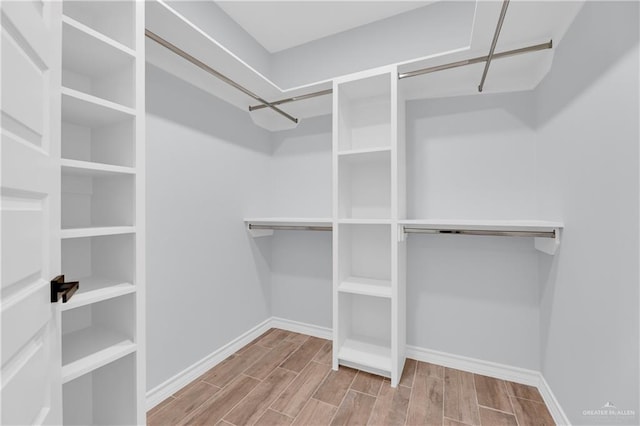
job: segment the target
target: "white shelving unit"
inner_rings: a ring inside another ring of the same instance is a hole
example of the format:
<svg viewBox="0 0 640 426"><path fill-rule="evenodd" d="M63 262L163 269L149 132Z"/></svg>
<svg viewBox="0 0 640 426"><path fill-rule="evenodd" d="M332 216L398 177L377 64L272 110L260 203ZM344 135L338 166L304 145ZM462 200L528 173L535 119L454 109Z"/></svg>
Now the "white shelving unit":
<svg viewBox="0 0 640 426"><path fill-rule="evenodd" d="M404 171L403 163L397 161L404 156L404 140L398 130L397 74L394 67L356 74L334 82L333 139L333 248L334 286L333 309L334 336L333 369L346 365L390 377L393 387L398 384L404 362L404 309L399 309L404 303L404 274L399 266L404 263L404 250L399 248L397 222L399 215L404 215L404 179L399 177Z"/></svg>
<svg viewBox="0 0 640 426"><path fill-rule="evenodd" d="M145 420L144 290L145 286L144 257L144 113L144 2L64 1L63 6L62 39L62 148L60 164L62 177L61 218L62 265L66 281L80 281L80 288L66 304L60 304L62 330L63 420L65 424L143 424Z"/></svg>

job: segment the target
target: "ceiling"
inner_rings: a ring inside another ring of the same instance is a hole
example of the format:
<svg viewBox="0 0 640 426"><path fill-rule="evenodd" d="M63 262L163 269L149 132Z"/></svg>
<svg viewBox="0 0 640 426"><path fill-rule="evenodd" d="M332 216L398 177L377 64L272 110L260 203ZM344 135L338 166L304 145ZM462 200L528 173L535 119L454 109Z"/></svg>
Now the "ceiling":
<svg viewBox="0 0 640 426"><path fill-rule="evenodd" d="M347 30L427 5L435 1L379 1L236 1L215 1L223 10L269 52L274 53Z"/></svg>

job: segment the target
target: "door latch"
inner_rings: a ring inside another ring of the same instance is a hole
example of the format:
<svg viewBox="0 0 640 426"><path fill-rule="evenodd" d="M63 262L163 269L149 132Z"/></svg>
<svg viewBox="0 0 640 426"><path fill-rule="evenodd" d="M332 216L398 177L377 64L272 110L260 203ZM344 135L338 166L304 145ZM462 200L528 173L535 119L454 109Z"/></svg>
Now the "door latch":
<svg viewBox="0 0 640 426"><path fill-rule="evenodd" d="M51 303L55 303L58 302L60 296L62 296L62 302L66 304L73 294L77 291L79 287L79 281L69 282L65 282L65 278L63 274L54 278L51 282Z"/></svg>

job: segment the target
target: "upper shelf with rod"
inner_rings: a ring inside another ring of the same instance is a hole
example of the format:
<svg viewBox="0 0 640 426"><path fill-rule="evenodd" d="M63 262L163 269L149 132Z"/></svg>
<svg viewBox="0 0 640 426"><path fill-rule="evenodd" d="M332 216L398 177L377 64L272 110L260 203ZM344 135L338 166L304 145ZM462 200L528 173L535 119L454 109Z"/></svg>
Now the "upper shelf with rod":
<svg viewBox="0 0 640 426"><path fill-rule="evenodd" d="M245 218L244 221L248 231L252 237L257 237L273 235L274 231L278 230L289 231L332 231L332 218L296 218L274 217L272 218Z"/></svg>
<svg viewBox="0 0 640 426"><path fill-rule="evenodd" d="M560 233L565 224L555 221L525 220L454 220L432 219L420 219L416 220L401 220L397 223L403 228L402 238L406 238L406 234L432 234L455 235L482 236L509 237L523 237L534 238L534 245L536 249L551 255L555 254L560 243Z"/></svg>
<svg viewBox="0 0 640 426"><path fill-rule="evenodd" d="M551 255L555 254L560 243L560 234L565 224L555 221L527 220L466 220L444 219L406 219L397 221L398 226L402 226L402 232L399 234L403 240L409 234L433 234L450 235L534 238L534 245L536 249ZM245 218L244 222L250 235L254 237L270 236L276 231L332 231L332 218L295 218L273 217L271 218Z"/></svg>
<svg viewBox="0 0 640 426"><path fill-rule="evenodd" d="M446 67L444 72L422 73L414 78L403 78L401 86L407 99L414 99L478 93L478 85L486 64L491 63L482 92L501 92L533 89L549 70L553 56L550 39L556 47L582 5L582 2L511 2L506 17L500 13L504 2L500 1L477 2L473 16L468 25L468 32L463 45L444 45L440 51L433 51L433 46L425 46L425 55L407 60L379 65L398 65L401 76L419 70L466 61L468 66ZM151 39L147 41L147 61L178 76L228 102L250 113L255 123L271 131L294 127L297 120L331 113L331 79L312 81L292 89L284 89L275 84L265 72L260 72L206 32L163 1L149 2L146 15L147 30L211 68L215 63L215 71L229 78L255 95L260 101L208 72ZM505 19L497 40L496 29L499 15ZM451 22L451 32L459 32L462 25L456 20ZM492 44L496 50L492 58L488 59ZM345 69L341 74L357 71ZM296 70L290 69L289 73L295 76ZM404 43L415 43L414 39Z"/></svg>

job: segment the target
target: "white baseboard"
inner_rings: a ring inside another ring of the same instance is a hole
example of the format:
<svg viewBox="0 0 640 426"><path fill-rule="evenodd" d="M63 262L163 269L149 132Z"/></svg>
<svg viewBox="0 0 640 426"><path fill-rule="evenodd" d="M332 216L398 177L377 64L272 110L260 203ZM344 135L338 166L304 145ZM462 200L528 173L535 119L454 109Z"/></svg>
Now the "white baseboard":
<svg viewBox="0 0 640 426"><path fill-rule="evenodd" d="M323 327L291 320L276 317L272 317L271 320L270 327L282 329L288 331L295 332L329 340L333 339L333 332L331 328Z"/></svg>
<svg viewBox="0 0 640 426"><path fill-rule="evenodd" d="M568 418L557 400L545 378L540 373L540 381L538 386L538 390L539 390L555 422L559 426L569 426L570 422Z"/></svg>
<svg viewBox="0 0 640 426"><path fill-rule="evenodd" d="M413 346L407 345L406 356L410 358L425 362L441 365L447 367L506 380L538 387L540 380L540 373L536 371L478 359Z"/></svg>
<svg viewBox="0 0 640 426"><path fill-rule="evenodd" d="M272 319L270 318L264 321L195 363L147 392L146 397L146 406L148 411L164 400L178 391L204 373L218 364L226 358L237 351L268 330L271 326Z"/></svg>
<svg viewBox="0 0 640 426"><path fill-rule="evenodd" d="M147 392L147 411L181 389L192 381L271 328L276 328L331 340L333 335L332 329L276 317L271 317L194 364ZM406 354L408 358L440 365L461 370L533 386L538 388L555 422L559 425L570 425L569 421L546 381L540 372L468 357L407 345Z"/></svg>
<svg viewBox="0 0 640 426"><path fill-rule="evenodd" d="M539 371L531 370L453 354L407 345L406 355L409 358L470 372L475 374L479 374L537 387L555 422L559 426L569 426L570 422L561 407L543 376Z"/></svg>

